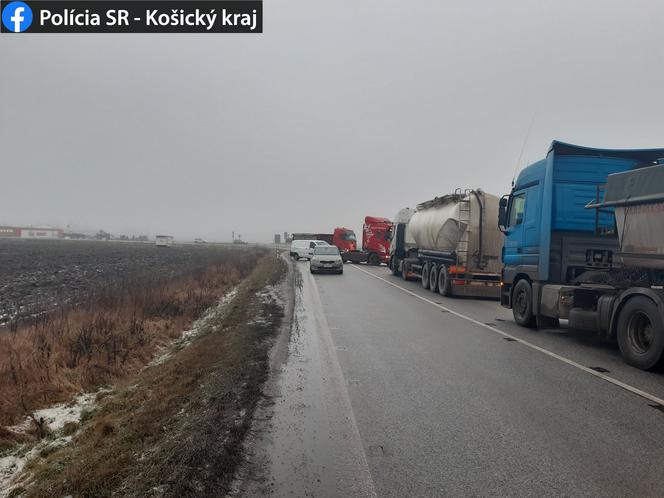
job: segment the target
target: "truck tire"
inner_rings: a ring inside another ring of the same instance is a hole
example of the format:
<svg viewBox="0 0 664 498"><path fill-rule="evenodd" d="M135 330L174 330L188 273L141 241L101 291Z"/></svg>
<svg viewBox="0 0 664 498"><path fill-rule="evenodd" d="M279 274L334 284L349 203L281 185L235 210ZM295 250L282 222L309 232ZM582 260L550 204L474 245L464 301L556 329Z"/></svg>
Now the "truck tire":
<svg viewBox="0 0 664 498"><path fill-rule="evenodd" d="M631 365L644 370L652 369L660 363L664 349L664 324L656 304L650 299L644 296L635 296L628 300L624 307L620 310L617 325L617 336L619 347L625 362Z"/></svg>
<svg viewBox="0 0 664 498"><path fill-rule="evenodd" d="M433 292L437 292L438 290L438 269L437 265L433 264L432 264L430 268L429 275L429 289Z"/></svg>
<svg viewBox="0 0 664 498"><path fill-rule="evenodd" d="M532 311L532 288L530 284L527 280L523 279L518 281L513 290L512 301L512 309L515 322L520 326L532 328L536 326L536 319Z"/></svg>
<svg viewBox="0 0 664 498"><path fill-rule="evenodd" d="M440 265L438 269L438 292L443 296L448 297L452 295L451 289L451 285L446 265Z"/></svg>
<svg viewBox="0 0 664 498"><path fill-rule="evenodd" d="M421 282L422 286L424 289L428 289L429 285L429 272L430 266L428 262L423 265L422 269L421 278Z"/></svg>
<svg viewBox="0 0 664 498"><path fill-rule="evenodd" d="M378 266L380 265L380 261L377 253L370 253L367 261L369 265L374 266Z"/></svg>
<svg viewBox="0 0 664 498"><path fill-rule="evenodd" d="M408 274L409 272L410 271L408 262L404 260L402 264L401 275L403 279L403 280L407 281L409 278Z"/></svg>

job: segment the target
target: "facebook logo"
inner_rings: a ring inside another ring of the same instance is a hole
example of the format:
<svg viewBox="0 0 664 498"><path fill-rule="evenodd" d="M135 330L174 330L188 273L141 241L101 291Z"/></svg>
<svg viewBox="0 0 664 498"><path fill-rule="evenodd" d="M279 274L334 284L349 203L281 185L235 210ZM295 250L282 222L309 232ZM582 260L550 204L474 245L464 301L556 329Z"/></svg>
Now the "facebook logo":
<svg viewBox="0 0 664 498"><path fill-rule="evenodd" d="M2 23L5 29L11 32L19 33L27 30L33 22L33 14L31 8L26 3L19 1L15 1L6 5L2 12Z"/></svg>

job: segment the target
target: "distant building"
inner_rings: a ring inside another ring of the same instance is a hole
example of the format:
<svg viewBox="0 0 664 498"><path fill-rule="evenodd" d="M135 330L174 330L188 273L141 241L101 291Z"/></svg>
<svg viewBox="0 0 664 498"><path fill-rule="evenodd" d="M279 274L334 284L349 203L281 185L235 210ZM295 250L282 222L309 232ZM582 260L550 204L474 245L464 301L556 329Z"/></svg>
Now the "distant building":
<svg viewBox="0 0 664 498"><path fill-rule="evenodd" d="M16 238L20 238L21 234L21 229L18 227L16 227L0 226L0 237Z"/></svg>
<svg viewBox="0 0 664 498"><path fill-rule="evenodd" d="M280 244L281 242L281 234L275 234L274 237L274 244Z"/></svg>
<svg viewBox="0 0 664 498"><path fill-rule="evenodd" d="M64 231L61 229L49 227L22 227L0 226L0 237L9 238L36 239L61 239L64 235Z"/></svg>

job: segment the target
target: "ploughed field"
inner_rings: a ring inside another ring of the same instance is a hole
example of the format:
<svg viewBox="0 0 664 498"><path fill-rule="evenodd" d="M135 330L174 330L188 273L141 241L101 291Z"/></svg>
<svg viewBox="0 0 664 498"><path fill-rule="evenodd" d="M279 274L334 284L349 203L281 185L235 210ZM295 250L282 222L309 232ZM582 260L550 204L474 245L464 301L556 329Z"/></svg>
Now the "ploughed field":
<svg viewBox="0 0 664 498"><path fill-rule="evenodd" d="M170 280L189 273L196 268L221 261L225 254L224 247L184 245L164 249L148 243L126 243L122 242L17 240L0 239L0 327L23 321L43 312L83 303L101 289L113 285L121 285L133 280Z"/></svg>

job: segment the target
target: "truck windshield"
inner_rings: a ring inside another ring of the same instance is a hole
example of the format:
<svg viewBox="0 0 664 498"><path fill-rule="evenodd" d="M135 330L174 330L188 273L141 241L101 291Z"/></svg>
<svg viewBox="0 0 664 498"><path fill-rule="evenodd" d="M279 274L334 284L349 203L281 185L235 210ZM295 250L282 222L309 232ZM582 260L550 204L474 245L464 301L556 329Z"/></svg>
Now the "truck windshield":
<svg viewBox="0 0 664 498"><path fill-rule="evenodd" d="M345 232L341 237L342 240L356 241L356 237L354 233L352 232Z"/></svg>
<svg viewBox="0 0 664 498"><path fill-rule="evenodd" d="M512 227L522 223L525 210L525 193L519 193L512 197L511 205L508 222L508 227Z"/></svg>

